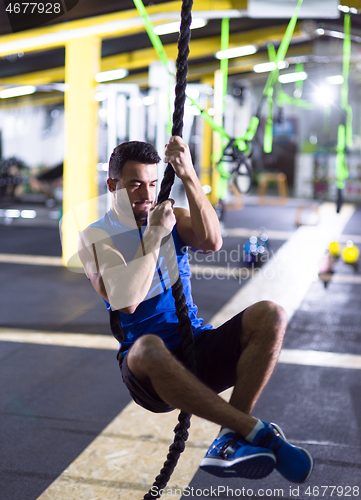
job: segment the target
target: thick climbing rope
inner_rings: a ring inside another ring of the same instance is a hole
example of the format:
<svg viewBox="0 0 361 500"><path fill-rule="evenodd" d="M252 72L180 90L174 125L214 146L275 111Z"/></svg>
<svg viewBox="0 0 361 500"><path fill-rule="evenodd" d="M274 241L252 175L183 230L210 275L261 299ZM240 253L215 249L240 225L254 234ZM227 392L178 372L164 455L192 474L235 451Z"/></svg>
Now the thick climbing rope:
<svg viewBox="0 0 361 500"><path fill-rule="evenodd" d="M172 282L176 281L172 286L172 294L175 300L176 312L179 323L178 329L180 333L182 345L182 359L185 366L194 373L196 369L195 364L194 339L191 324L188 313L188 308L184 294L173 244L169 240L164 246L164 252L170 276ZM182 136L183 128L184 106L186 98L186 92L190 35L191 13L193 0L183 0L181 12L181 23L178 44L178 54L176 62L176 69L175 106L173 117L172 135ZM181 411L178 418L179 422L174 430L174 441L171 445L164 465L148 493L144 496L144 500L148 500L160 497L176 466L179 458L185 447L185 443L188 438L191 414ZM157 201L161 203L168 199L175 177L175 173L172 165L168 164L165 171Z"/></svg>

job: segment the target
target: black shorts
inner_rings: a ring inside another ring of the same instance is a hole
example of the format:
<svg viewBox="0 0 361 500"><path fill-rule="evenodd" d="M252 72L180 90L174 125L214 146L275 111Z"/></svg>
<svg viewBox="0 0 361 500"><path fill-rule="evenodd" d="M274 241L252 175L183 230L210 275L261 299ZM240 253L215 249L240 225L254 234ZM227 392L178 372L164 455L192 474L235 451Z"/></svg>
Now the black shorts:
<svg viewBox="0 0 361 500"><path fill-rule="evenodd" d="M204 331L195 338L196 363L197 369L197 377L206 385L217 393L224 391L235 384L237 363L241 354L241 349L240 340L242 332L242 321L243 311L219 327L214 329ZM119 357L120 367L123 380L135 402L146 409L156 413L171 412L174 408L165 403L162 399L150 393L140 384L136 378L130 371L127 362L127 355ZM181 348L170 352L179 360L181 356Z"/></svg>

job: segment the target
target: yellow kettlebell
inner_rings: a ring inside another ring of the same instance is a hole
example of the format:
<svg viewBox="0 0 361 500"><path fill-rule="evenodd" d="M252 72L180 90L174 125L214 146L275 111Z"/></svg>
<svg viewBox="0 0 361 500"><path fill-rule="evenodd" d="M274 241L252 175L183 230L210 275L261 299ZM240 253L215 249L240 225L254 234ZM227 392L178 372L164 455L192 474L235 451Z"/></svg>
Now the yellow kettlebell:
<svg viewBox="0 0 361 500"><path fill-rule="evenodd" d="M351 240L348 240L345 247L343 248L341 256L344 261L349 264L352 264L357 262L358 261L360 252L357 246L355 246Z"/></svg>
<svg viewBox="0 0 361 500"><path fill-rule="evenodd" d="M331 256L335 257L339 257L340 253L340 249L341 249L340 245L341 244L336 241L332 241L328 246L328 251Z"/></svg>

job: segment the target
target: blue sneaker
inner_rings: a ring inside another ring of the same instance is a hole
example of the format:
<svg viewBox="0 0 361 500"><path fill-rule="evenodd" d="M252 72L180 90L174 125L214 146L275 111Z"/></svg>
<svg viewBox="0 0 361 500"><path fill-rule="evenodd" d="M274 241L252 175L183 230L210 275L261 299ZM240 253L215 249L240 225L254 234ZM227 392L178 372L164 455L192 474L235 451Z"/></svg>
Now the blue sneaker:
<svg viewBox="0 0 361 500"><path fill-rule="evenodd" d="M252 446L258 446L272 450L276 457L276 470L286 479L291 482L298 483L304 483L310 476L313 469L313 460L311 456L305 449L294 446L287 442L285 435L279 426L273 423L262 422L265 427L259 430L252 442Z"/></svg>
<svg viewBox="0 0 361 500"><path fill-rule="evenodd" d="M238 434L234 432L229 432L215 439L201 463L199 468L219 477L238 477L252 479L260 479L265 477L271 473L275 467L276 459L274 453L268 449L252 446Z"/></svg>

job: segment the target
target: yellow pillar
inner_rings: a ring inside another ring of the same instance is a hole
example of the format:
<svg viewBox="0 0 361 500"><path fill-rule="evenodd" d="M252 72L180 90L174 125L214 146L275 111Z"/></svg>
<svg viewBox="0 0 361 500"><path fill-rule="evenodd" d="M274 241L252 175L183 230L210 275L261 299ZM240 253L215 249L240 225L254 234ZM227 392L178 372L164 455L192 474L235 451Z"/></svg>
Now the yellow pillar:
<svg viewBox="0 0 361 500"><path fill-rule="evenodd" d="M214 75L214 107L215 111L214 120L217 125L223 126L223 77L221 71L217 70ZM211 201L213 205L217 204L219 201L219 191L218 186L219 182L221 182L219 173L216 167L216 163L213 163L212 174L212 185L211 183L212 191L212 199ZM213 130L213 155L217 156L217 162L222 149L222 141L221 137L219 133Z"/></svg>
<svg viewBox="0 0 361 500"><path fill-rule="evenodd" d="M65 70L65 82L68 86L65 95L65 148L63 194L62 243L63 249L63 258L66 264L76 253L78 232L97 219L97 205L96 198L98 194L97 171L96 166L98 162L97 131L98 104L95 99L96 87L95 75L100 71L101 51L101 39L93 36L69 40L66 45ZM77 265L76 260L73 265Z"/></svg>

